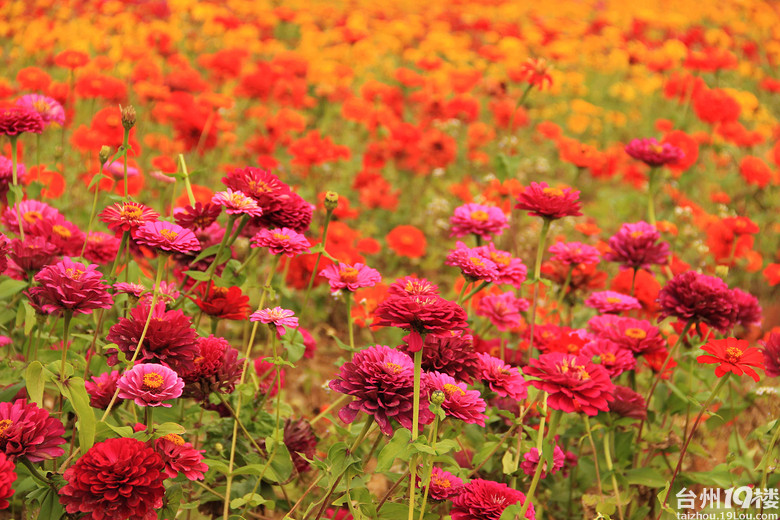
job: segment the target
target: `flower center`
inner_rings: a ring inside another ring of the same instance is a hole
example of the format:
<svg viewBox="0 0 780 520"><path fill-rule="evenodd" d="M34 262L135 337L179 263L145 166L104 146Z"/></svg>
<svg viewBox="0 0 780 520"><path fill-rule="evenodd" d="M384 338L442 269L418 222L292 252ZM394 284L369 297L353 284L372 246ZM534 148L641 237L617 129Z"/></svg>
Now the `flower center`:
<svg viewBox="0 0 780 520"><path fill-rule="evenodd" d="M621 299L617 297L609 297L606 299L607 303L616 304L621 302Z"/></svg>
<svg viewBox="0 0 780 520"><path fill-rule="evenodd" d="M357 281L358 277L358 270L352 267L348 267L340 269L339 273L341 281L349 283L353 283Z"/></svg>
<svg viewBox="0 0 780 520"><path fill-rule="evenodd" d="M743 354L743 351L737 347L731 346L726 349L726 358L730 363L734 363L738 362Z"/></svg>
<svg viewBox="0 0 780 520"><path fill-rule="evenodd" d="M662 154L663 152L663 146L659 144L660 145L655 145L650 147L651 151L657 154Z"/></svg>
<svg viewBox="0 0 780 520"><path fill-rule="evenodd" d="M180 436L176 434L172 433L165 435L162 438L167 440L173 443L178 446L183 446L185 442L184 439Z"/></svg>
<svg viewBox="0 0 780 520"><path fill-rule="evenodd" d="M23 218L28 223L32 224L43 218L41 213L37 211L29 211L24 213Z"/></svg>
<svg viewBox="0 0 780 520"><path fill-rule="evenodd" d="M164 381L163 376L155 372L149 372L143 376L143 386L147 389L157 389L161 387Z"/></svg>
<svg viewBox="0 0 780 520"><path fill-rule="evenodd" d="M160 233L166 240L171 241L175 240L177 238L178 234L177 232L167 229L161 229Z"/></svg>
<svg viewBox="0 0 780 520"><path fill-rule="evenodd" d="M643 236L645 232L641 231L635 231L630 234L630 236L633 238L639 238Z"/></svg>
<svg viewBox="0 0 780 520"><path fill-rule="evenodd" d="M485 264L484 259L483 259L479 257L470 257L469 260L473 265L478 266L484 266Z"/></svg>
<svg viewBox="0 0 780 520"><path fill-rule="evenodd" d="M54 225L52 229L54 233L63 238L70 238L72 237L72 233L65 227L61 225Z"/></svg>
<svg viewBox="0 0 780 520"><path fill-rule="evenodd" d="M625 336L629 337L633 339L643 339L647 337L647 333L643 329L635 328L629 328L624 331Z"/></svg>
<svg viewBox="0 0 780 520"><path fill-rule="evenodd" d="M211 291L212 297L215 298L225 298L228 292L228 288L224 287L213 287Z"/></svg>
<svg viewBox="0 0 780 520"><path fill-rule="evenodd" d="M487 221L489 217L487 212L486 212L482 210L479 210L471 212L470 217L473 220L483 222Z"/></svg>
<svg viewBox="0 0 780 520"><path fill-rule="evenodd" d="M281 241L285 241L289 240L290 237L287 235L282 234L278 233L274 233L273 236L274 239L277 240Z"/></svg>
<svg viewBox="0 0 780 520"><path fill-rule="evenodd" d="M601 354L601 356L602 362L606 364L612 364L616 361L616 357L614 353L609 352L605 352Z"/></svg>
<svg viewBox="0 0 780 520"><path fill-rule="evenodd" d="M391 362L386 362L386 367L390 369L392 373L397 374L401 372L403 368L399 364Z"/></svg>
<svg viewBox="0 0 780 520"><path fill-rule="evenodd" d="M44 113L48 112L49 108L48 104L44 101L42 100L38 100L34 102L33 101L33 106L36 111L40 113Z"/></svg>
<svg viewBox="0 0 780 520"><path fill-rule="evenodd" d="M0 438L4 438L3 437L8 429L13 425L13 421L9 419L3 419L5 420L0 420Z"/></svg>
<svg viewBox="0 0 780 520"><path fill-rule="evenodd" d="M495 263L499 265L505 266L509 265L510 261L510 255L503 255L498 253L492 252L490 255L490 259Z"/></svg>
<svg viewBox="0 0 780 520"><path fill-rule="evenodd" d="M141 217L143 212L141 208L137 206L125 205L122 209L120 213L120 217L127 219L137 219Z"/></svg>
<svg viewBox="0 0 780 520"><path fill-rule="evenodd" d="M457 385L451 384L447 383L449 384L445 384L443 388L444 392L448 398L457 393L461 395L465 395L465 391Z"/></svg>
<svg viewBox="0 0 780 520"><path fill-rule="evenodd" d="M432 479L432 484L442 488L448 488L453 487L451 483L448 479L439 477L437 476L433 476Z"/></svg>
<svg viewBox="0 0 780 520"><path fill-rule="evenodd" d="M73 280L78 281L80 278L84 273L84 272L85 271L76 269L70 268L66 268L66 274L69 278Z"/></svg>
<svg viewBox="0 0 780 520"><path fill-rule="evenodd" d="M558 188L551 187L547 187L542 190L544 195L552 197L562 197L564 194L562 190Z"/></svg>

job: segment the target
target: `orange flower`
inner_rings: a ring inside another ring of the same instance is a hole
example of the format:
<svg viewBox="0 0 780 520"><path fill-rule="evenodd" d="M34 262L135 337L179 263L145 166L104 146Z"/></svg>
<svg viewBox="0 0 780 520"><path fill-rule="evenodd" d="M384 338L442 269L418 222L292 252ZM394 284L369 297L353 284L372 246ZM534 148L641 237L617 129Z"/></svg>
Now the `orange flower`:
<svg viewBox="0 0 780 520"><path fill-rule="evenodd" d="M57 171L48 170L43 166L36 166L30 168L27 172L24 178L24 183L28 185L36 180L44 186L41 192L42 197L56 199L62 196L65 192L66 182L63 176Z"/></svg>
<svg viewBox="0 0 780 520"><path fill-rule="evenodd" d="M16 80L22 90L36 91L45 92L51 82L50 75L38 67L27 67L22 69L17 73Z"/></svg>
<svg viewBox="0 0 780 520"><path fill-rule="evenodd" d="M674 177L678 177L697 162L699 154L699 148L697 142L690 136L686 133L680 130L673 130L666 134L661 143L667 143L681 149L684 153L683 158L667 165Z"/></svg>
<svg viewBox="0 0 780 520"><path fill-rule="evenodd" d="M780 284L780 263L771 263L763 270L763 274L769 285L773 287L774 286Z"/></svg>
<svg viewBox="0 0 780 520"><path fill-rule="evenodd" d="M740 162L739 168L740 174L747 183L751 185L755 185L762 189L775 179L775 174L764 161L757 157L748 155L743 158Z"/></svg>
<svg viewBox="0 0 780 520"><path fill-rule="evenodd" d="M72 70L86 65L89 61L88 55L82 52L71 50L65 50L57 55L54 59L54 63L58 66L70 69Z"/></svg>
<svg viewBox="0 0 780 520"><path fill-rule="evenodd" d="M427 246L427 242L424 233L414 226L408 225L400 225L391 230L386 237L386 241L389 248L399 256L410 258L419 258L425 255Z"/></svg>

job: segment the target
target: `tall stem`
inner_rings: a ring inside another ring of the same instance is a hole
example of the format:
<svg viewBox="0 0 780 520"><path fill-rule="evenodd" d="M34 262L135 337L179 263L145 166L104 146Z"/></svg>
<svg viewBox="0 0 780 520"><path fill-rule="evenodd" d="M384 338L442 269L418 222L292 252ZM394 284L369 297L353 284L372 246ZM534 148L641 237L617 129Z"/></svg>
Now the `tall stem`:
<svg viewBox="0 0 780 520"><path fill-rule="evenodd" d="M183 154L179 154L178 157L179 163L182 170L186 191L190 205L195 207L196 200L192 189L186 164L184 158Z"/></svg>
<svg viewBox="0 0 780 520"><path fill-rule="evenodd" d="M433 461L431 456L429 454L425 459L424 477L425 481L425 489L419 517L419 520L423 520L429 494L432 472ZM439 415L436 413L428 441L429 446L434 448L438 437ZM441 405L435 405L437 409L441 407Z"/></svg>
<svg viewBox="0 0 780 520"><path fill-rule="evenodd" d="M587 436L589 443L593 452L595 472L599 496L601 497L603 496L603 492L600 473L598 461L598 455L592 433L589 417L586 415L584 418L584 422Z"/></svg>
<svg viewBox="0 0 780 520"><path fill-rule="evenodd" d="M541 277L541 266L546 238L551 224L551 220L547 218L543 218L543 223L537 248L534 270L533 287L532 308L530 318L530 332L529 345L526 360L527 364L530 360L534 344L534 335L536 316L536 312L538 301L538 283Z"/></svg>
<svg viewBox="0 0 780 520"><path fill-rule="evenodd" d="M762 476L761 480L760 489L766 489L768 476L769 472L768 469L770 465L769 462L771 459L772 453L780 435L780 419L775 424L775 431L765 455L760 464L762 472ZM761 512L763 513L764 505L762 501Z"/></svg>
<svg viewBox="0 0 780 520"><path fill-rule="evenodd" d="M347 314L348 333L350 350L354 351L355 347L354 340L354 326L352 314L353 294L350 290L345 293L346 300Z"/></svg>
<svg viewBox="0 0 780 520"><path fill-rule="evenodd" d="M63 339L62 352L60 372L60 381L64 381L65 370L68 348L69 333L72 316L73 312L69 310L64 311L63 324Z"/></svg>
<svg viewBox="0 0 780 520"><path fill-rule="evenodd" d="M128 188L128 162L129 142L129 138L130 128L124 128L122 148L123 158L123 168L124 190L124 198L126 201L129 197Z"/></svg>
<svg viewBox="0 0 780 520"><path fill-rule="evenodd" d="M18 168L17 155L17 144L18 136L8 136L11 142L12 156L12 182L15 189L18 187L18 177L17 172ZM17 218L21 240L24 241L25 237L24 233L20 208L21 198L17 200L17 191L14 191L14 204L16 207Z"/></svg>
<svg viewBox="0 0 780 520"><path fill-rule="evenodd" d="M658 167L651 167L649 174L648 185L648 195L647 210L649 223L654 226L656 225L656 218L654 204L654 198L656 190L657 177L658 171Z"/></svg>
<svg viewBox="0 0 780 520"><path fill-rule="evenodd" d="M540 479L542 470L545 465L543 454L541 449L539 449L539 459L533 478L522 507L518 514L518 518L523 519L526 517L526 513L532 502L536 488ZM554 435L562 413L558 410L554 410L552 414L549 427L547 434L550 443L554 443ZM541 424L539 431L539 438L543 438L544 434L544 424Z"/></svg>
<svg viewBox="0 0 780 520"><path fill-rule="evenodd" d="M607 468L611 474L611 480L616 499L616 504L620 520L624 520L624 516L620 493L614 469L611 453L610 439L612 432L603 436L603 441L604 451Z"/></svg>
<svg viewBox="0 0 780 520"><path fill-rule="evenodd" d="M412 443L418 438L419 421L420 391L421 382L422 347L414 355L414 374L413 413L411 437ZM410 463L410 475L409 504L408 519L413 520L414 514L414 507L416 492L417 456L412 456ZM423 336L422 343L424 345L425 338Z"/></svg>

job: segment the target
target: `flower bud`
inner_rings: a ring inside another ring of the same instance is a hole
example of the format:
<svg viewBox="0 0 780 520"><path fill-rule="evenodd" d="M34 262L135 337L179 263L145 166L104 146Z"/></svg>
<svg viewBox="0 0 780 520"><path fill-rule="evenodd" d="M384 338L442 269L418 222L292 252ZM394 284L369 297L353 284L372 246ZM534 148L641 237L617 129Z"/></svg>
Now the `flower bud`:
<svg viewBox="0 0 780 520"><path fill-rule="evenodd" d="M446 399L446 394L440 390L436 390L431 393L430 402L436 406L439 406L444 403Z"/></svg>
<svg viewBox="0 0 780 520"><path fill-rule="evenodd" d="M330 191L326 192L324 204L326 209L329 211L335 210L338 204L339 196L337 192Z"/></svg>
<svg viewBox="0 0 780 520"><path fill-rule="evenodd" d="M111 149L109 146L103 145L105 146L102 146L99 152L99 158L101 165L104 165L108 160L111 154Z"/></svg>
<svg viewBox="0 0 780 520"><path fill-rule="evenodd" d="M721 278L726 278L724 277L728 276L729 271L729 267L726 265L717 265L715 271L716 275Z"/></svg>
<svg viewBox="0 0 780 520"><path fill-rule="evenodd" d="M136 111L132 105L129 105L121 109L121 118L123 127L128 131L135 126L136 122Z"/></svg>

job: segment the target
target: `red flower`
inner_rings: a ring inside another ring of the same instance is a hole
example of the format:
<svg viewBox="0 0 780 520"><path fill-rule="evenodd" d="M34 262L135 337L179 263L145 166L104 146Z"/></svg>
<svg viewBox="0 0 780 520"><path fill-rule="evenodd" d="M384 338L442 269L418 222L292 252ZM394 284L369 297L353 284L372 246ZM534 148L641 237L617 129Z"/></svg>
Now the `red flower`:
<svg viewBox="0 0 780 520"><path fill-rule="evenodd" d="M244 320L247 318L250 308L248 296L244 295L239 287L233 286L228 288L222 287L217 287L212 281L210 289L203 285L197 286L200 293L198 298L192 299L204 313L217 319L240 320Z"/></svg>
<svg viewBox="0 0 780 520"><path fill-rule="evenodd" d="M409 345L409 352L418 352L423 346L421 334L429 334L442 335L468 328L467 314L460 306L437 295L422 295L418 296L396 296L388 298L376 308L374 326L393 326L405 329L412 333L407 337Z"/></svg>
<svg viewBox="0 0 780 520"><path fill-rule="evenodd" d="M568 188L561 188L551 187L545 182L540 183L532 182L518 197L518 203L515 208L529 211L531 216L537 216L549 219L558 219L567 216L580 216L581 203L579 199L579 191Z"/></svg>
<svg viewBox="0 0 780 520"><path fill-rule="evenodd" d="M65 258L56 264L44 267L35 277L35 281L41 284L28 290L27 294L36 309L48 314L61 315L63 311L78 314L91 314L94 310L99 308L104 309L111 308L113 302L108 290L108 286L102 281L102 274L98 271L96 263L86 266Z"/></svg>
<svg viewBox="0 0 780 520"><path fill-rule="evenodd" d="M449 375L459 381L470 383L479 371L479 360L472 344L471 336L445 336L439 337L432 335L428 335L425 340L422 359L422 370L429 372L441 372ZM397 347L401 352L409 353L409 347L406 343Z"/></svg>
<svg viewBox="0 0 780 520"><path fill-rule="evenodd" d="M159 438L155 442L155 449L162 458L165 464L164 471L166 478L174 479L181 473L189 480L204 480L203 473L208 470L208 466L202 462L204 450L196 450L191 443L185 442L183 438L176 434L171 433Z"/></svg>
<svg viewBox="0 0 780 520"><path fill-rule="evenodd" d="M693 271L688 271L673 277L659 293L658 300L661 309L660 318L674 316L683 321L693 320L704 323L715 328L723 333L732 328L736 322L739 310L727 285L719 278L699 274Z"/></svg>
<svg viewBox="0 0 780 520"><path fill-rule="evenodd" d="M524 504L527 497L520 491L510 488L506 484L480 479L474 479L453 499L453 507L451 511L452 520L499 520L507 506L519 503ZM535 519L535 511L533 505L530 505L526 513L526 519L531 520Z"/></svg>
<svg viewBox="0 0 780 520"><path fill-rule="evenodd" d="M100 220L106 223L109 228L119 236L126 231L131 231L135 229L145 222L156 220L160 216L157 212L142 204L133 202L121 202L105 208L99 215Z"/></svg>
<svg viewBox="0 0 780 520"><path fill-rule="evenodd" d="M64 444L65 440L62 436L65 430L61 422L57 419L50 416L48 411L40 408L34 403L28 403L23 399L19 399L12 403L8 402L0 403L0 449L9 459L14 460L22 456L32 462L37 462L47 459L52 459L63 455L65 451L58 446Z"/></svg>
<svg viewBox="0 0 780 520"><path fill-rule="evenodd" d="M15 465L4 453L0 453L0 510L8 508L10 504L7 499L11 497L14 493L12 486L13 482L18 478L15 472Z"/></svg>
<svg viewBox="0 0 780 520"><path fill-rule="evenodd" d="M83 520L103 520L112 519L145 520L154 514L153 510L162 506L165 489L163 483L165 466L161 457L151 448L139 440L131 438L113 438L94 445L74 465L67 469L63 475L68 484L60 490L60 503L64 505L68 514L89 513Z"/></svg>
<svg viewBox="0 0 780 520"><path fill-rule="evenodd" d="M36 111L28 109L24 107L13 106L11 107L4 107L0 108L0 135L7 135L11 137L15 137L22 133L28 132L30 133L41 134L44 128L45 124L42 118Z"/></svg>
<svg viewBox="0 0 780 520"><path fill-rule="evenodd" d="M722 377L731 371L738 376L745 374L751 376L757 383L760 377L751 367L764 370L763 353L759 348L749 346L748 341L734 338L728 338L720 340L712 340L700 348L711 355L699 355L696 360L701 363L714 364L719 364L715 370L716 376Z"/></svg>

